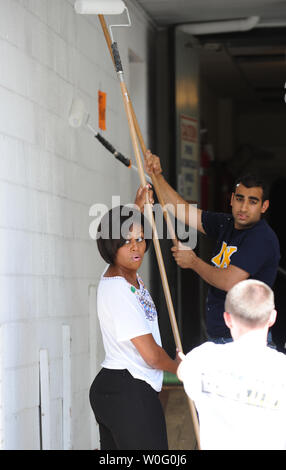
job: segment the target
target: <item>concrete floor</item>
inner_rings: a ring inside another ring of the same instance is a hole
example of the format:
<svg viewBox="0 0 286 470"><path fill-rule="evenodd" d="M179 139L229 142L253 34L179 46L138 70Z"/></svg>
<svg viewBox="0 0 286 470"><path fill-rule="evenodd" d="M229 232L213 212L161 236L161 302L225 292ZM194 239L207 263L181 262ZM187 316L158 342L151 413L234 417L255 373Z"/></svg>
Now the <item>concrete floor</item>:
<svg viewBox="0 0 286 470"><path fill-rule="evenodd" d="M183 388L183 386L177 385L172 386L164 386L160 394L160 397L165 413L169 445L169 450L196 450L196 443L188 401L187 397Z"/></svg>

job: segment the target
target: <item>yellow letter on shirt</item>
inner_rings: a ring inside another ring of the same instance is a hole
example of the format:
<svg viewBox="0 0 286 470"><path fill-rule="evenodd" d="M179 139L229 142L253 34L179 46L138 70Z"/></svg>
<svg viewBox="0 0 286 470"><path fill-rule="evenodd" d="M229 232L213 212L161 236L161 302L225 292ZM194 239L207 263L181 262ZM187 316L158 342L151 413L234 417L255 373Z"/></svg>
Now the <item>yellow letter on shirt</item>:
<svg viewBox="0 0 286 470"><path fill-rule="evenodd" d="M237 252L237 247L233 246L228 247L226 242L223 242L222 245L220 252L215 256L211 260L213 264L220 268L227 268L230 263L230 259L233 253Z"/></svg>

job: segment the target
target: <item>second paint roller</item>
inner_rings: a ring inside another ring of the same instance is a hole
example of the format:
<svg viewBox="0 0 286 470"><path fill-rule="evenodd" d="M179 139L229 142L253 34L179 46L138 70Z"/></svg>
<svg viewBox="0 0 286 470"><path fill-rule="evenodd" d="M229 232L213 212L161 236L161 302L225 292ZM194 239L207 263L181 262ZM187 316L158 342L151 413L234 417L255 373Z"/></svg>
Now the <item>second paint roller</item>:
<svg viewBox="0 0 286 470"><path fill-rule="evenodd" d="M89 121L89 115L86 110L84 102L79 98L74 98L72 102L69 114L68 120L71 127L75 128L79 128L83 126L87 127L93 134L96 139L118 160L122 163L128 168L130 168L138 172L137 168L132 164L131 160L126 157L120 152L115 149L111 143L107 140L98 132L92 127ZM145 174L146 179L150 182L152 181L149 176Z"/></svg>

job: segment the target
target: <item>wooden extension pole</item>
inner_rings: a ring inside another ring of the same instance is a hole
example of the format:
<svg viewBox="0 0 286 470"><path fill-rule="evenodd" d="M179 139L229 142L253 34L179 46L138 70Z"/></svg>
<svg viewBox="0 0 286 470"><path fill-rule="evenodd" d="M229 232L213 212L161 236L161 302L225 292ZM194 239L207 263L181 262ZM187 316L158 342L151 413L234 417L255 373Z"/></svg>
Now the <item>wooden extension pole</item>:
<svg viewBox="0 0 286 470"><path fill-rule="evenodd" d="M112 44L108 29L103 15L98 15L111 56L120 82L120 86L128 122L129 129L141 184L142 186L146 186L146 180L139 147L137 137L139 138L142 151L145 156L146 148L143 139L135 114L127 89L124 79L120 58L116 43ZM151 206L147 195L146 199L147 205L147 215L152 227L153 233L153 241L161 278L169 315L171 325L175 343L177 348L182 352L182 346L171 296L162 254L157 231ZM164 210L165 205L163 199L160 194L158 184L154 175L152 175L152 181L169 228L172 238L174 244L177 244L175 233L166 210ZM199 426L195 407L192 400L188 399L192 419L198 448L200 450Z"/></svg>
<svg viewBox="0 0 286 470"><path fill-rule="evenodd" d="M163 212L164 217L174 246L178 246L178 242L173 225L171 221L162 196L156 176L153 173L151 176L152 183L154 188ZM139 141L143 156L145 156L147 150L141 131L134 109L127 90L126 91L129 100L131 113L137 136ZM116 67L113 54L111 38L103 15L98 15L101 25L106 41L114 66Z"/></svg>

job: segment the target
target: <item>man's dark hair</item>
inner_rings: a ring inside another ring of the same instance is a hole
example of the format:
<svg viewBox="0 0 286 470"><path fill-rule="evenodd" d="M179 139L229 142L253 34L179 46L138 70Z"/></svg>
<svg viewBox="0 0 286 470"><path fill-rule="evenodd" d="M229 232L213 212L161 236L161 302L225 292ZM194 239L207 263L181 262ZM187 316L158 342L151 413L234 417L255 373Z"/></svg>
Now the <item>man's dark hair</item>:
<svg viewBox="0 0 286 470"><path fill-rule="evenodd" d="M146 245L146 251L147 251L151 242L152 232L149 222L143 214L134 208L126 206L118 206L108 211L102 218L97 231L97 244L101 257L109 264L114 264L114 263L118 249L123 246L126 240L126 236L135 222L141 225L144 232Z"/></svg>
<svg viewBox="0 0 286 470"><path fill-rule="evenodd" d="M245 174L241 176L236 179L234 184L233 191L235 194L236 187L240 184L241 184L248 188L257 187L261 187L262 189L262 202L269 199L269 188L268 184L260 175L256 174L248 173L250 174Z"/></svg>

